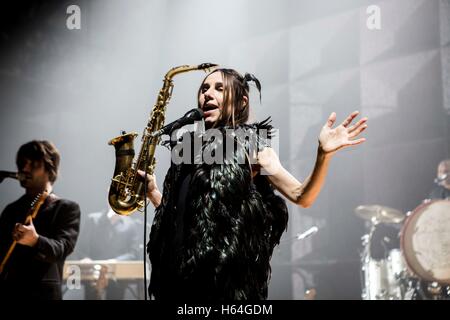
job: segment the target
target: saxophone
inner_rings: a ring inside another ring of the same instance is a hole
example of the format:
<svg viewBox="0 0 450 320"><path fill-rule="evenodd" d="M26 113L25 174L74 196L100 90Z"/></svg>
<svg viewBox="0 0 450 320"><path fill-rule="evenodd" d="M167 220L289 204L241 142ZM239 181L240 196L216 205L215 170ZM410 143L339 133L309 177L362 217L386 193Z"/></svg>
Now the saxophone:
<svg viewBox="0 0 450 320"><path fill-rule="evenodd" d="M142 137L142 144L140 152L136 160L134 160L135 153L133 143L138 134L135 132L127 133L123 131L121 135L110 140L108 144L114 146L115 150L116 159L114 172L109 191L108 200L111 207L117 214L124 215L129 215L138 209L142 208L145 202L144 185L144 180L138 175L137 171L140 170L144 171L151 175L154 173L156 162L154 156L157 144L159 143L160 137L151 134L161 129L164 125L166 108L172 95L173 87L173 77L178 74L195 70L201 70L206 71L218 65L209 63L204 63L199 65L185 65L172 68L166 74L163 80L163 85L159 93L146 127L144 129Z"/></svg>

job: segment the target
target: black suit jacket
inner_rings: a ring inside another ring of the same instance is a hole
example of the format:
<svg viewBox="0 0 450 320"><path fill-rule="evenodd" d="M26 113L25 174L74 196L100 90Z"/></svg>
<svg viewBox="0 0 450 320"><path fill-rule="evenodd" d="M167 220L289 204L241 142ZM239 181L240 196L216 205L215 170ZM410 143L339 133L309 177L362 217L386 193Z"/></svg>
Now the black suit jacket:
<svg viewBox="0 0 450 320"><path fill-rule="evenodd" d="M45 201L33 222L39 237L37 244L33 247L17 244L0 277L0 298L57 299L62 299L61 286L65 259L74 249L78 237L80 221L80 210L78 204L72 201L59 198L52 194ZM17 222L23 223L29 210L32 199L25 195L16 201L7 206L0 217L0 256L2 260L12 242L12 230Z"/></svg>

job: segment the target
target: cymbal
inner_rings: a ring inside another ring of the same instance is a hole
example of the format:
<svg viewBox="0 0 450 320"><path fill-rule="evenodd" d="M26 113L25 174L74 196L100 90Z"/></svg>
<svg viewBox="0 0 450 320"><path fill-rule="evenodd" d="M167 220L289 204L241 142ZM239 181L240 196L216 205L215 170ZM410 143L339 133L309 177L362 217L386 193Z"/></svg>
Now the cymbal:
<svg viewBox="0 0 450 320"><path fill-rule="evenodd" d="M355 210L356 215L366 220L370 220L374 223L399 223L404 220L405 216L401 211L391 208L383 206L377 205L360 205Z"/></svg>

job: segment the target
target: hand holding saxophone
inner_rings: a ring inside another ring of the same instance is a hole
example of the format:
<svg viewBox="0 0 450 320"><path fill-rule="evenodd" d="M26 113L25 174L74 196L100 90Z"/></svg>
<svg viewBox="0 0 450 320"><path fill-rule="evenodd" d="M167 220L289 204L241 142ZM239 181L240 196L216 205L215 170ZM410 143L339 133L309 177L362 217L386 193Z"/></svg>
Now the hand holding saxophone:
<svg viewBox="0 0 450 320"><path fill-rule="evenodd" d="M158 188L156 181L156 177L153 173L152 175L148 174L147 174L145 178L145 172L141 170L136 171L138 172L139 176L148 181L147 186L147 196L154 206L154 207L158 207L161 202L162 195L159 189Z"/></svg>

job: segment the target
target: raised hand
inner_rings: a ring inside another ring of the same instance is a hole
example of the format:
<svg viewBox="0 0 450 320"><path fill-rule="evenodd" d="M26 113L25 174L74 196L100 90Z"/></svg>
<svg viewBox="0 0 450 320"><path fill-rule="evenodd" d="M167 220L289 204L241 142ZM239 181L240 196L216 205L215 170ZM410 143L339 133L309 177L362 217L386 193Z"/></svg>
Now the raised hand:
<svg viewBox="0 0 450 320"><path fill-rule="evenodd" d="M360 111L354 111L338 126L335 128L332 127L336 120L336 113L332 111L326 123L323 127L319 135L319 146L322 152L326 154L332 154L345 147L361 144L367 139L361 138L356 139L367 127L367 118L365 117L361 119L355 124L351 125L352 121L356 118Z"/></svg>

